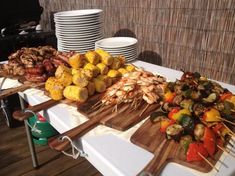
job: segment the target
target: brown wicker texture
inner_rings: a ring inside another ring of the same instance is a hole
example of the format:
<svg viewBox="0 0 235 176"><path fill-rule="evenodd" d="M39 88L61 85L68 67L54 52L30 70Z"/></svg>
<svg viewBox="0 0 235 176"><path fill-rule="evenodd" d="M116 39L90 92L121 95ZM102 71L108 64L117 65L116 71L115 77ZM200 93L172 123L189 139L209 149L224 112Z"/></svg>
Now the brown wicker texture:
<svg viewBox="0 0 235 176"><path fill-rule="evenodd" d="M44 29L51 30L51 22L50 20L52 12L68 10L95 8L104 9L104 31L105 37L118 36L133 36L137 38L139 42L138 53L139 51L139 59L175 69L180 70L180 69L193 71L197 71L210 78L233 84L235 84L235 0L66 0L40 0L41 5L44 7L44 11L41 22Z"/></svg>

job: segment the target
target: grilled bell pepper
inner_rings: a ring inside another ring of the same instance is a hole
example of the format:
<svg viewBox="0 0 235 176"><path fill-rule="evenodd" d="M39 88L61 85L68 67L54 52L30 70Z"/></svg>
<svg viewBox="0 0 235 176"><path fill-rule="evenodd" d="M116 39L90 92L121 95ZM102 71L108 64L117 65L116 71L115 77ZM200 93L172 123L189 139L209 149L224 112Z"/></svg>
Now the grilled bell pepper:
<svg viewBox="0 0 235 176"><path fill-rule="evenodd" d="M222 93L224 94L220 95L220 100L223 101L227 99L229 99L233 96L231 92L225 92L227 93Z"/></svg>
<svg viewBox="0 0 235 176"><path fill-rule="evenodd" d="M168 91L164 94L164 98L165 102L173 103L172 102L173 100L176 95L176 93L169 91Z"/></svg>
<svg viewBox="0 0 235 176"><path fill-rule="evenodd" d="M206 127L204 132L203 143L204 148L206 149L210 156L213 156L216 150L216 138L215 134L212 129L211 129L207 127Z"/></svg>
<svg viewBox="0 0 235 176"><path fill-rule="evenodd" d="M204 159L197 153L199 153L205 157L208 157L208 153L206 149L204 148L203 143L195 142L190 144L189 145L189 146L186 157L187 157L187 161L201 161Z"/></svg>
<svg viewBox="0 0 235 176"><path fill-rule="evenodd" d="M173 120L166 119L162 119L160 123L160 131L163 133L165 133L168 126L169 126L175 123Z"/></svg>
<svg viewBox="0 0 235 176"><path fill-rule="evenodd" d="M180 122L181 119L183 115L189 115L190 117L191 114L189 110L187 109L183 109L175 108L173 109L169 112L168 117L173 120L176 121Z"/></svg>
<svg viewBox="0 0 235 176"><path fill-rule="evenodd" d="M221 121L219 118L222 116L220 115L219 111L214 108L211 108L209 109L205 112L203 116L203 120L206 122L210 122Z"/></svg>

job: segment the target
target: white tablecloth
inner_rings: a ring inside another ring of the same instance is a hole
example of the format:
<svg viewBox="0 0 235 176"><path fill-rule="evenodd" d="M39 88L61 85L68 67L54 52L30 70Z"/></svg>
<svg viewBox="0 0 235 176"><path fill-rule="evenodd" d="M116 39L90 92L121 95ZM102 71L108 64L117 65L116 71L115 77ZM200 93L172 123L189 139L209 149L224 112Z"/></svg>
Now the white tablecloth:
<svg viewBox="0 0 235 176"><path fill-rule="evenodd" d="M143 122L143 121L123 133L102 125L100 125L93 129L80 139L75 141L77 147L87 154L86 158L104 175L110 176L121 175L125 176L130 175L130 176L135 175L141 171L148 163L153 158L153 154L131 143L130 142L130 137L138 128ZM47 110L40 112L50 123L57 130L62 133L88 120L84 116L77 112L76 108L65 104L59 104ZM161 175L179 175L183 176L200 175L235 175L235 170L234 159L224 153L220 159L224 164L218 162L216 166L219 170L218 174L214 169L209 173L205 174L174 163L169 163L164 169ZM140 61L136 61L132 63L151 72L160 74L173 81L181 76L182 72L167 68L155 65ZM44 95L42 91L34 89L29 89L19 94L22 96L32 105L38 104L49 99L48 97ZM235 86L223 83L221 83L223 87L227 88L235 94ZM11 85L11 82L9 79L5 84L6 88Z"/></svg>

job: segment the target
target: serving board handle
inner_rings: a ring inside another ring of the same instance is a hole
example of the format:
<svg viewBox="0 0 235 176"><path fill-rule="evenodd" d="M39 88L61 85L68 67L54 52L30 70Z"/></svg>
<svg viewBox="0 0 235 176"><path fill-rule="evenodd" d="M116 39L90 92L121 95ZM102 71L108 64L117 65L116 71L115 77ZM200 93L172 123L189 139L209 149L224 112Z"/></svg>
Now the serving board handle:
<svg viewBox="0 0 235 176"><path fill-rule="evenodd" d="M69 137L72 141L73 140L78 137L80 137L90 130L97 126L99 124L100 120L99 118L93 118L88 120L82 124L66 132L59 135L60 136L53 137L49 139L48 143L50 147L51 148L58 151L63 151L70 143L70 141L68 140L62 140L62 137L65 136Z"/></svg>
<svg viewBox="0 0 235 176"><path fill-rule="evenodd" d="M25 90L30 88L34 88L41 87L45 85L45 83L41 83L35 84L29 83L31 84L24 84L20 86L14 88L10 88L2 91L0 93L0 99L3 99L9 96L14 94Z"/></svg>
<svg viewBox="0 0 235 176"><path fill-rule="evenodd" d="M142 173L146 173L151 174L155 176L161 175L160 174L161 172L164 167L167 163L168 158L169 160L170 153L172 149L173 147L174 149L175 142L172 140L166 140L166 138L154 152L154 157L149 163L143 170L139 175L142 175Z"/></svg>
<svg viewBox="0 0 235 176"><path fill-rule="evenodd" d="M53 106L54 106L60 102L61 101L51 100L53 99L47 101L34 106L32 106L26 109L27 110L34 111L32 112L36 113L42 110L47 109ZM32 113L23 111L21 110L13 112L13 115L14 119L22 121L32 116Z"/></svg>

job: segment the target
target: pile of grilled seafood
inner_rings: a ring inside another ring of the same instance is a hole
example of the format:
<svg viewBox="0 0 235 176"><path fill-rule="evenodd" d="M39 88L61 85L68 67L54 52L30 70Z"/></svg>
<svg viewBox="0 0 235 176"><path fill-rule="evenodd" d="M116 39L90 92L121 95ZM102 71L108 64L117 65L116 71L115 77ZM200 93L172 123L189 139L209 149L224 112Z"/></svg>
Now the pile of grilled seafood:
<svg viewBox="0 0 235 176"><path fill-rule="evenodd" d="M122 78L110 87L108 88L103 97L101 101L101 104L106 105L118 105L122 103L131 103L131 105L133 109L137 109L143 100L149 104L157 103L160 99L161 100L164 94L164 86L166 83L166 79L163 77L159 75L154 75L153 73L136 68L136 71L124 74Z"/></svg>
<svg viewBox="0 0 235 176"><path fill-rule="evenodd" d="M55 76L49 77L45 84L45 89L50 93L50 97L55 100L60 100L64 98L64 97L71 100L81 102L85 102L89 96L95 95L95 91L99 93L103 92L123 75L126 73L134 71L135 67L132 65L125 65L125 57L119 56L114 57L107 52L98 48L97 50L93 51L88 51L84 54L76 53L67 59L70 67L68 67L61 65L56 69Z"/></svg>
<svg viewBox="0 0 235 176"><path fill-rule="evenodd" d="M58 52L53 48L50 46L38 46L40 47L25 48L27 47L22 48L9 56L8 59L8 63L0 65L1 69L1 71L7 74L12 75L17 75L24 76L28 81L35 82L45 82L48 77L49 76L54 75L55 70L57 66L62 64L64 65L68 65L67 61L71 54L75 54L72 52L68 53L64 53Z"/></svg>
<svg viewBox="0 0 235 176"><path fill-rule="evenodd" d="M213 158L217 150L223 149L224 146L234 134L230 126L235 119L235 96L229 91L221 87L218 83L211 81L197 73L185 72L180 80L168 83L165 89L164 100L160 111L153 112L150 116L151 121L154 123L160 123L160 131L166 135L167 139L173 139L179 142L186 155L187 161L200 161L204 159L201 156Z"/></svg>

